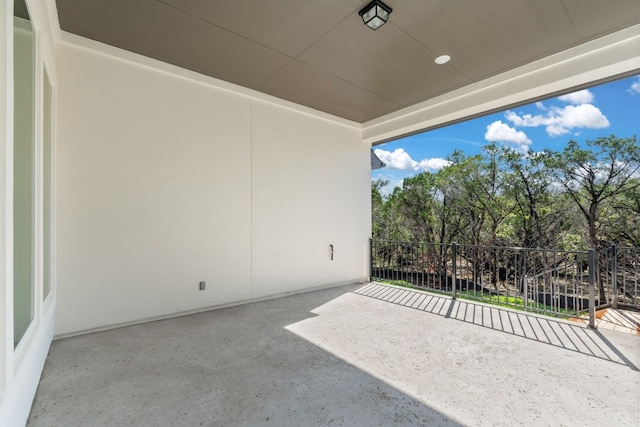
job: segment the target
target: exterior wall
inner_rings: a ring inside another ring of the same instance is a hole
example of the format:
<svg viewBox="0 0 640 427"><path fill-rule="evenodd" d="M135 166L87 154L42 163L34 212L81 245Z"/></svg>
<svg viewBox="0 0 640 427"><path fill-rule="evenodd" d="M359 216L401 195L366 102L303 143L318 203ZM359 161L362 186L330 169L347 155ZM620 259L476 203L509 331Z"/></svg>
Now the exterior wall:
<svg viewBox="0 0 640 427"><path fill-rule="evenodd" d="M253 128L252 231L252 259L253 297L262 297L326 284L360 280L369 274L366 264L370 231L370 177L369 148L360 142L360 130L336 125L262 102L253 102L252 119ZM334 246L334 260L330 256L330 244Z"/></svg>
<svg viewBox="0 0 640 427"><path fill-rule="evenodd" d="M93 49L67 43L59 45L57 58L59 77L57 169L56 181L58 310L56 334L63 334L156 318L331 284L362 280L368 275L365 258L370 226L368 145L361 142L360 127L257 98L125 59L118 51L101 52L97 42ZM329 243L336 246L336 262L329 262ZM199 292L198 281L206 281L208 289Z"/></svg>

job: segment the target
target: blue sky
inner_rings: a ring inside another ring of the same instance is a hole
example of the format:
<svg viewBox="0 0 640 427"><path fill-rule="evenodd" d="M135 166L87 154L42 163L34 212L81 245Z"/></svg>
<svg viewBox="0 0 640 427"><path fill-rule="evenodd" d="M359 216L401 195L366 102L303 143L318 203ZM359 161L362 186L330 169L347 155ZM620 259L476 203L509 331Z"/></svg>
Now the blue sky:
<svg viewBox="0 0 640 427"><path fill-rule="evenodd" d="M523 152L529 150L540 151L546 148L558 151L563 149L568 141L572 139L580 143L600 137L614 134L619 137L640 136L640 75L638 75L535 103L497 113L383 144L373 147L376 153L388 166L372 172L372 179L387 179L390 183L383 193L390 193L395 186L401 186L403 179L426 170L433 172L447 165L446 157L459 148L467 155L477 154L490 140Z"/></svg>

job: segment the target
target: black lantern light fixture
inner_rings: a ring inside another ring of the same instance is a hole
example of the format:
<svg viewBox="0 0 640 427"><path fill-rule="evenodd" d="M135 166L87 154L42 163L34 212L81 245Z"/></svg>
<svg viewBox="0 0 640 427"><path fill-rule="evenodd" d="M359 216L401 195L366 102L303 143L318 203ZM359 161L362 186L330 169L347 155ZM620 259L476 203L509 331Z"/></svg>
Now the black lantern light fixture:
<svg viewBox="0 0 640 427"><path fill-rule="evenodd" d="M392 10L392 8L388 6L379 0L373 0L358 13L362 18L365 24L371 29L376 30L386 23Z"/></svg>

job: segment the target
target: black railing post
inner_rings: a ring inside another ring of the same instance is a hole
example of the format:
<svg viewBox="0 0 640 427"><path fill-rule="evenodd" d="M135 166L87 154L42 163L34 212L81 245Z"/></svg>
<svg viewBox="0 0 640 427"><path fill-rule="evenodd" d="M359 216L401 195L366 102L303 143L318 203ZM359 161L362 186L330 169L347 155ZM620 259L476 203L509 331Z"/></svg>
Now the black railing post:
<svg viewBox="0 0 640 427"><path fill-rule="evenodd" d="M456 300L457 276L457 243L454 242L452 245L452 298Z"/></svg>
<svg viewBox="0 0 640 427"><path fill-rule="evenodd" d="M373 274L374 265L373 254L373 240L371 237L369 240L369 254L370 258L369 262L370 266L370 272L369 281L370 283L373 279L374 275Z"/></svg>
<svg viewBox="0 0 640 427"><path fill-rule="evenodd" d="M617 309L618 292L617 287L617 248L615 244L611 246L611 275L612 297L611 306L613 309Z"/></svg>
<svg viewBox="0 0 640 427"><path fill-rule="evenodd" d="M588 287L589 301L589 322L588 324L589 328L595 329L595 272L596 268L595 261L595 250L593 249L589 249L588 256L589 267L588 271L589 289Z"/></svg>
<svg viewBox="0 0 640 427"><path fill-rule="evenodd" d="M523 295L524 309L525 312L528 311L528 288L527 275L525 274L522 279L523 286L522 291Z"/></svg>

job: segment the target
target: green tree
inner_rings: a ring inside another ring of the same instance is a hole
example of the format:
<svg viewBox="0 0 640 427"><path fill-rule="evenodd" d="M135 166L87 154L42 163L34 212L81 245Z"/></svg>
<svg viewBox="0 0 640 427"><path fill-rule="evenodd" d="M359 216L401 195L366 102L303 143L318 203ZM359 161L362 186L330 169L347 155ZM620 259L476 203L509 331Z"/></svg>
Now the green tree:
<svg viewBox="0 0 640 427"><path fill-rule="evenodd" d="M635 136L630 138L618 138L613 135L608 137L601 137L595 140L586 141L587 149L581 149L577 142L571 140L563 151L554 153L546 160L547 166L555 178L557 183L576 205L587 223L588 235L588 244L595 249L600 248L606 240L600 232L601 223L601 213L606 203L610 202L616 197L626 193L632 193L638 189L640 181L632 178L640 171L640 147Z"/></svg>
<svg viewBox="0 0 640 427"><path fill-rule="evenodd" d="M610 205L609 211L604 215L608 220L605 228L606 232L605 236L611 244L615 244L633 247L640 247L640 178L633 178L630 182L626 189L619 194Z"/></svg>
<svg viewBox="0 0 640 427"><path fill-rule="evenodd" d="M456 176L457 171L455 167L448 166L438 171L436 175L435 186L435 197L438 202L434 207L434 213L436 218L434 222L435 232L437 239L437 243L448 244L455 242L462 234L467 224L460 212L457 205L459 201L456 197L456 185L459 180Z"/></svg>
<svg viewBox="0 0 640 427"><path fill-rule="evenodd" d="M439 188L443 191L447 205L447 212L451 217L456 218L460 232L458 235L463 243L470 243L476 245L481 244L483 228L485 224L486 212L475 196L481 192L477 188L477 179L479 175L479 166L482 159L482 155L472 156L465 156L460 150L456 150L447 158L452 164L441 171L438 182ZM451 223L444 226L445 230Z"/></svg>
<svg viewBox="0 0 640 427"><path fill-rule="evenodd" d="M423 172L413 177L405 178L403 181L402 191L398 193L398 197L397 201L400 212L404 220L404 224L410 238L407 240L427 242L433 242L435 237L434 232L434 206L438 202L434 199L435 187L435 176L429 172Z"/></svg>
<svg viewBox="0 0 640 427"><path fill-rule="evenodd" d="M499 230L505 219L514 208L504 191L506 172L498 147L493 143L483 147L483 153L473 156L466 156L457 150L449 159L453 164L447 168L447 175L452 196L455 201L455 207L463 218L468 230L468 241L475 245L485 244L494 245L498 243Z"/></svg>
<svg viewBox="0 0 640 427"><path fill-rule="evenodd" d="M372 223L372 239L380 239L384 237L387 224L385 201L381 191L385 187L389 184L389 181L380 179L378 180L373 180L371 184L371 201Z"/></svg>
<svg viewBox="0 0 640 427"><path fill-rule="evenodd" d="M505 195L515 205L510 218L512 234L511 239L512 245L536 248L542 248L557 247L564 232L570 228L570 218L567 214L567 200L563 194L555 193L551 190L552 178L549 173L546 163L551 155L549 151L537 153L530 151L525 155L508 148L503 148L501 154L504 162L508 169L505 178Z"/></svg>
<svg viewBox="0 0 640 427"><path fill-rule="evenodd" d="M640 182L633 177L640 171L640 147L635 136L631 138L618 138L613 135L608 137L601 137L595 140L590 140L586 142L588 149L583 149L573 140L568 143L566 148L560 153L556 153L548 159L548 165L566 194L571 198L582 214L587 224L588 236L588 243L591 248L598 249L607 243L606 238L606 233L602 231L602 224L608 221L601 221L602 213L607 210L608 205L614 202L617 198L626 193L632 193L638 189ZM599 280L601 272L596 272L600 301L607 301L604 283Z"/></svg>

